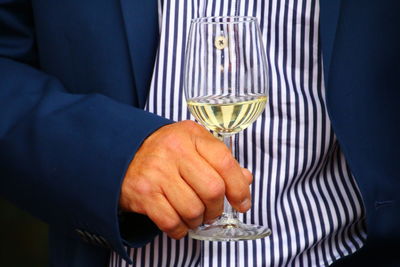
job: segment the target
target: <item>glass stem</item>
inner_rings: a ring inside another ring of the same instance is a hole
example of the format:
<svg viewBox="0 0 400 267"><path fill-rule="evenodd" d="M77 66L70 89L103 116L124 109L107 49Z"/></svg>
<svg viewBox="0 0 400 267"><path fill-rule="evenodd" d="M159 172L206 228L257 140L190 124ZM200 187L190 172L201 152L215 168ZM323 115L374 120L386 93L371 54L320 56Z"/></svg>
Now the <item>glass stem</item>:
<svg viewBox="0 0 400 267"><path fill-rule="evenodd" d="M223 217L225 217L227 219L237 220L238 215L236 210L233 209L233 208L225 196L224 201L224 208ZM233 154L233 135L223 136L223 137L223 140L226 146L228 147L232 154Z"/></svg>

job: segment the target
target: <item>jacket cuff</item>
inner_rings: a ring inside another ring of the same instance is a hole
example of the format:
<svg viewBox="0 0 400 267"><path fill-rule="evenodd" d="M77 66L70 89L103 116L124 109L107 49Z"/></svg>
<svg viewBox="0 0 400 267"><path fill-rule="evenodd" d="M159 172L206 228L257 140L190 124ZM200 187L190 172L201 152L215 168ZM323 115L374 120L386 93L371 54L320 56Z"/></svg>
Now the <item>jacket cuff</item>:
<svg viewBox="0 0 400 267"><path fill-rule="evenodd" d="M119 202L121 186L127 169L134 155L146 137L161 127L171 123L171 121L153 114L142 111L141 125L133 125L127 126L126 130L115 137L116 141L109 152L109 156L106 162L102 162L107 166L101 176L106 179L102 186L100 180L96 187L96 197L86 205L90 205L86 210L93 213L92 223L87 222L84 229L76 229L86 232L86 242L88 233L93 237L88 239L100 245L108 247L117 253L129 263L132 263L127 252L125 246L134 247L141 247L152 240L160 231L146 216L140 214L119 212ZM103 243L95 242L99 240ZM104 168L99 166L100 169Z"/></svg>

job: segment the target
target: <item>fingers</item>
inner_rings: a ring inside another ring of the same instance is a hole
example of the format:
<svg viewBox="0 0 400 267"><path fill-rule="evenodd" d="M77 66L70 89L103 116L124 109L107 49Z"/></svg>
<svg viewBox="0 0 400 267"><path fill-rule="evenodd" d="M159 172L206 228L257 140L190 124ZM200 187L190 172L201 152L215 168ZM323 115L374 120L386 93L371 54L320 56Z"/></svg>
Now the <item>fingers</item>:
<svg viewBox="0 0 400 267"><path fill-rule="evenodd" d="M205 207L195 192L184 182L176 171L172 170L171 166L167 164L161 166L156 163L143 163L144 168L142 173L137 173L135 168L132 174L137 179L126 179L123 184L123 191L130 196L128 211L132 211L147 215L160 229L168 234L171 238L179 239L186 235L189 228L194 229L202 224Z"/></svg>
<svg viewBox="0 0 400 267"><path fill-rule="evenodd" d="M191 160L182 160L179 165L180 174L191 188L195 191L201 200L205 207L203 219L205 221L209 221L214 219L221 215L223 211L225 188L224 180L220 176L204 159L193 154L188 157Z"/></svg>
<svg viewBox="0 0 400 267"><path fill-rule="evenodd" d="M247 169L246 168L242 168L242 172L246 179L249 185L251 184L253 180L253 176L251 172Z"/></svg>
<svg viewBox="0 0 400 267"><path fill-rule="evenodd" d="M210 138L200 138L196 139L196 148L199 153L218 173L224 181L225 185L225 193L232 206L239 212L244 212L251 208L249 182L250 178L247 172L242 169L229 150L223 143L212 137Z"/></svg>
<svg viewBox="0 0 400 267"><path fill-rule="evenodd" d="M183 221L188 228L194 229L201 225L203 221L203 215L205 211L205 207L203 203L197 195L188 184L185 183L180 177L176 177L175 182L171 183L170 185L163 189L166 197L171 206L175 209L176 212Z"/></svg>
<svg viewBox="0 0 400 267"><path fill-rule="evenodd" d="M250 208L250 196L249 185L252 180L252 175L248 170L242 169L224 144L214 137L206 130L193 122L186 121L162 127L147 138L136 153L128 168L122 184L120 199L120 205L123 210L145 214L163 231L173 238L178 239L183 237L190 228L194 229L202 223L215 219L222 213L225 194L234 208L243 213Z"/></svg>
<svg viewBox="0 0 400 267"><path fill-rule="evenodd" d="M158 226L158 228L172 238L176 239L180 239L184 237L188 233L188 228L182 220L178 214L168 201L163 195L159 194L146 203L148 203L146 212L147 216Z"/></svg>

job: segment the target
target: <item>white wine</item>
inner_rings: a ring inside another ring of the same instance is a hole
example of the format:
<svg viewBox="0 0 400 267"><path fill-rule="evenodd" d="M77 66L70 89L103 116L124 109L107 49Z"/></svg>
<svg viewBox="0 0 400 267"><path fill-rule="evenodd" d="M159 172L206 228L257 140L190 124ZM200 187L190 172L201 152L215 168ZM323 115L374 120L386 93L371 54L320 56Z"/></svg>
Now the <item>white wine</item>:
<svg viewBox="0 0 400 267"><path fill-rule="evenodd" d="M188 106L191 113L198 121L209 129L221 134L234 134L246 128L257 119L264 109L266 104L267 98L265 95L250 95L246 96L217 96L193 98L188 100Z"/></svg>

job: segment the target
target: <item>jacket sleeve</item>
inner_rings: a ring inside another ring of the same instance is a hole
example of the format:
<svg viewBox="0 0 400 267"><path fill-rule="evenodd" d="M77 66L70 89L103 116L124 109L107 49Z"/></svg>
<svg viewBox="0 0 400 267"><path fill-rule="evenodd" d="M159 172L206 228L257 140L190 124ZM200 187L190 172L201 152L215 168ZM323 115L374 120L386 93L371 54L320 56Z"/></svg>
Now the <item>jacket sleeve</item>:
<svg viewBox="0 0 400 267"><path fill-rule="evenodd" d="M104 96L95 94L83 95L68 93L59 80L40 71L37 66L32 25L27 7L16 0L0 0L0 196L5 198L53 226L77 232L87 237L87 233L93 233L92 239L110 247L126 258L118 220L118 205L121 182L127 167L135 152L146 137L160 127L169 123L170 121L125 104L120 103ZM141 225L142 233L137 239L131 234L131 245L140 246L151 239L158 231L147 218L135 215Z"/></svg>

